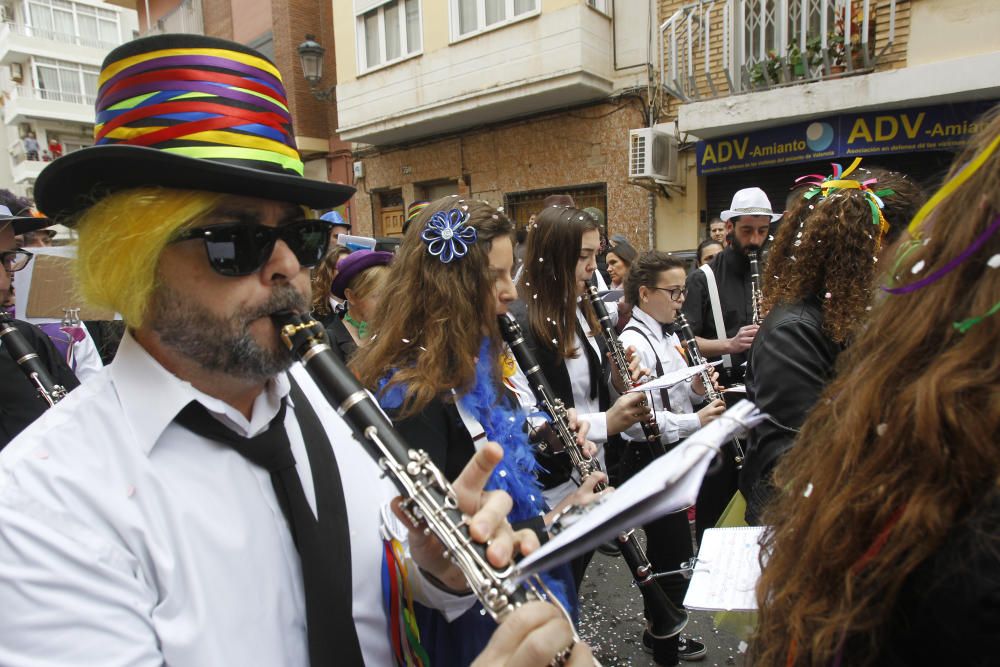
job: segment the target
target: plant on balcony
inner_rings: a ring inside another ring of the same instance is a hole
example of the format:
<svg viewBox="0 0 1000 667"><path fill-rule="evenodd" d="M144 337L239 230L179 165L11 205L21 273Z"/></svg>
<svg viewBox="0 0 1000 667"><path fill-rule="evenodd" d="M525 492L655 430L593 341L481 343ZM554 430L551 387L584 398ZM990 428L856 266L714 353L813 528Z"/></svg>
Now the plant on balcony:
<svg viewBox="0 0 1000 667"><path fill-rule="evenodd" d="M781 78L781 71L784 59L778 55L775 50L768 50L766 59L755 63L748 68L749 79L752 86L759 87L779 82Z"/></svg>

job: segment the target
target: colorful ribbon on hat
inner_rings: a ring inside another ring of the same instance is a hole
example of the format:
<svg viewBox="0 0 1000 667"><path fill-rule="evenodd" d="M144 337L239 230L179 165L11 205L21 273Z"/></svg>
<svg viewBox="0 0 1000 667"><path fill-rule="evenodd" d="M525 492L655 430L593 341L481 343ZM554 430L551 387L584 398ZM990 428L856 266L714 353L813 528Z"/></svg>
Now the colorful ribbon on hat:
<svg viewBox="0 0 1000 667"><path fill-rule="evenodd" d="M879 227L879 236L876 242L876 250L881 246L882 237L889 230L889 225L882 212L885 205L882 198L895 194L893 190L887 188L875 190L871 187L878 182L876 178L860 181L846 178L856 170L861 163L862 158L856 158L845 171L839 163L831 163L832 174L825 177L819 174L809 174L795 179L796 184L803 182L810 183L814 186L803 195L805 199L810 200L819 195L825 198L837 190L861 190L867 200L872 212L872 222Z"/></svg>
<svg viewBox="0 0 1000 667"><path fill-rule="evenodd" d="M284 89L279 71L264 58L239 51L216 48L172 48L138 54L107 65L100 74L94 137L96 145L116 145L147 146L188 157L222 161L274 172L303 175L303 165L296 146Z"/></svg>

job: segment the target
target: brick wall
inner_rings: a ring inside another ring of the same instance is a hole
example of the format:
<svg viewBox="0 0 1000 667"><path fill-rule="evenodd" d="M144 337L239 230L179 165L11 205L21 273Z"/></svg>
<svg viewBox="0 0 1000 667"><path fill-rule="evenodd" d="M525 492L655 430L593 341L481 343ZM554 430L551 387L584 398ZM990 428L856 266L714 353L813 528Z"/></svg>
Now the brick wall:
<svg viewBox="0 0 1000 667"><path fill-rule="evenodd" d="M407 205L417 198L421 182L457 181L460 193L467 182L470 195L499 205L506 193L598 183L607 184L608 232L624 234L639 248L647 248L647 192L627 181L628 130L644 125L638 103L624 101L620 103L606 103L465 133L459 136L388 151L375 151L355 158L364 162L365 178L359 184L354 206L358 216L356 229L366 234L380 234L381 230L373 228L373 200L377 201L380 190L401 189Z"/></svg>

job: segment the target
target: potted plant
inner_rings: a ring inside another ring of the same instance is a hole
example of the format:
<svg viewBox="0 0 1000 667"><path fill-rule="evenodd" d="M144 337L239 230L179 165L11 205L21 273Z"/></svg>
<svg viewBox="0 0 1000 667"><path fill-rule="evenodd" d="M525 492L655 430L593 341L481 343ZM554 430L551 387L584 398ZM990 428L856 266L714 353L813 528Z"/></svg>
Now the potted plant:
<svg viewBox="0 0 1000 667"><path fill-rule="evenodd" d="M783 59L773 50L768 50L766 59L758 62L749 67L748 72L751 85L755 87L759 87L779 82L781 78L781 71L783 63Z"/></svg>

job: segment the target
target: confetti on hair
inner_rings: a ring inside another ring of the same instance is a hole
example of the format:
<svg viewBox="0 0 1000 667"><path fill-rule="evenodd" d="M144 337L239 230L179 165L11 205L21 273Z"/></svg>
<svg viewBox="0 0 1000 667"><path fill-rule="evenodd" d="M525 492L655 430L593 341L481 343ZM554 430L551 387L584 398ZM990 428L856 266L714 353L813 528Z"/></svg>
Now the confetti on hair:
<svg viewBox="0 0 1000 667"><path fill-rule="evenodd" d="M1000 227L1000 215L998 215L982 234L981 234L965 249L941 268L924 278L913 283L899 287L881 287L883 291L896 295L911 293L937 281L955 269L977 252Z"/></svg>

